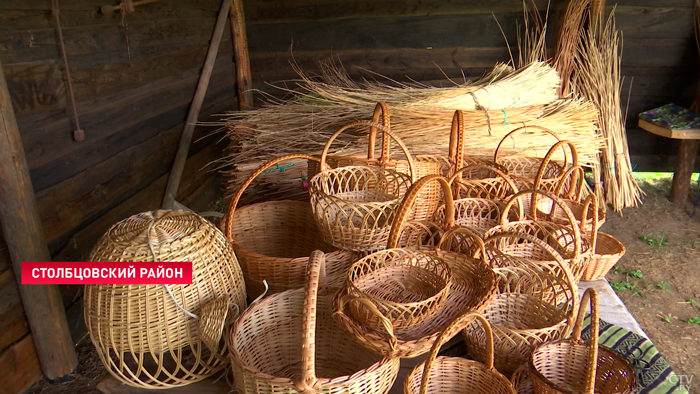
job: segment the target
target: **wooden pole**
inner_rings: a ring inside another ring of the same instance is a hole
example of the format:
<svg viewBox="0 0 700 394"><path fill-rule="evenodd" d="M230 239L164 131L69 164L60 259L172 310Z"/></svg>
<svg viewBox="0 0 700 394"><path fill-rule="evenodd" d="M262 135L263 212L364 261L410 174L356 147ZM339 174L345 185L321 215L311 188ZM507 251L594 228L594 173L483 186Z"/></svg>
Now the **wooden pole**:
<svg viewBox="0 0 700 394"><path fill-rule="evenodd" d="M173 209L177 192L185 165L190 145L195 127L208 86L223 33L225 24L232 4L232 0L224 0L221 7L209 48L188 115L182 133L181 138L172 169L170 173L162 205L162 209Z"/></svg>
<svg viewBox="0 0 700 394"><path fill-rule="evenodd" d="M670 200L675 203L685 203L689 194L691 178L700 145L700 140L684 139L680 142L677 158L670 194Z"/></svg>
<svg viewBox="0 0 700 394"><path fill-rule="evenodd" d="M239 110L244 110L253 108L254 102L252 90L252 80L250 66L250 60L246 33L244 12L243 5L243 0L233 0L233 5L230 11L230 16L235 59L236 65L236 74Z"/></svg>
<svg viewBox="0 0 700 394"><path fill-rule="evenodd" d="M73 372L77 366L78 361L68 325L61 296L57 286L21 284L21 266L23 261L50 261L50 255L46 245L42 226L25 156L2 65L0 62L0 221L11 258L20 293L44 375L50 380L56 380Z"/></svg>

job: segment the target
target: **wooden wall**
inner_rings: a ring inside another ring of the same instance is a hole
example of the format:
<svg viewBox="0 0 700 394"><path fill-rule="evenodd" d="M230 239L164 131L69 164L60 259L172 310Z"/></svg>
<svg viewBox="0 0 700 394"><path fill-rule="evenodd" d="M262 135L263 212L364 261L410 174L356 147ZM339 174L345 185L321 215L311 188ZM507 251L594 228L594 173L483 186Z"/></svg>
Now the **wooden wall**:
<svg viewBox="0 0 700 394"><path fill-rule="evenodd" d="M81 127L85 130L85 141L74 141L67 90L50 0L2 0L0 4L0 54L18 122L50 251L56 261L84 260L99 236L112 224L132 214L159 207L180 136L221 4L220 0L177 1L167 0L135 8L136 13L103 15L98 11L103 4L118 4L111 0L60 0L61 22ZM0 243L0 393L21 393L41 375L5 244ZM218 198L219 180L215 173L202 169L222 153L213 138L200 138L212 132L213 128L198 127L177 199L195 209L205 210ZM227 24L200 120L212 120L211 115L237 108L234 64L230 29ZM84 334L79 287L63 286L62 291L75 340Z"/></svg>
<svg viewBox="0 0 700 394"><path fill-rule="evenodd" d="M442 72L454 79L479 76L496 62L504 62L510 59L504 38L493 18L498 20L512 48L516 48L516 21L522 20L522 0L464 0L460 1L390 0L378 1L360 0L339 2L332 0L302 0L294 1L246 0L246 13L254 79L259 85L263 81L271 82L295 76L289 65L291 47L296 61L304 70L313 70L318 60L332 55L342 60L352 75L371 77L368 73L361 73L359 67L405 82L408 78L420 81L444 79ZM617 26L623 32L624 44L622 62L625 79L624 96L629 95L628 135L632 159L638 170L672 171L677 146L675 142L651 135L636 127L637 113L670 102L689 105L694 97L699 71L692 20L694 0L620 0L607 2L610 9L616 2ZM553 31L567 0L552 0L548 30ZM535 0L540 10L546 10L547 1Z"/></svg>

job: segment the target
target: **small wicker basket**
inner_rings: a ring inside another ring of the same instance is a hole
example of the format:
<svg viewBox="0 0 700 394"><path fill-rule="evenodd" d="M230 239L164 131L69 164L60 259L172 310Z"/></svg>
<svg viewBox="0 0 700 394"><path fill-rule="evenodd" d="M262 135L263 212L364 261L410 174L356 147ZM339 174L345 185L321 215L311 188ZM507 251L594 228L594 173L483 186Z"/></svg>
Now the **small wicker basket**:
<svg viewBox="0 0 700 394"><path fill-rule="evenodd" d="M436 340L426 361L415 367L407 377L404 384L404 394L435 394L450 393L459 394L463 393L496 394L517 394L509 380L494 368L493 357L493 336L489 322L479 314L470 312L453 321ZM441 346L449 339L453 327L463 327L475 318L483 327L490 351L485 364L459 357L453 357L437 356Z"/></svg>
<svg viewBox="0 0 700 394"><path fill-rule="evenodd" d="M322 240L318 235L319 231L310 204L303 201L271 201L239 207L237 206L244 193L257 177L280 163L291 160L302 159L312 162L319 162L318 158L302 154L293 154L275 158L263 164L246 179L231 200L227 212L220 225L238 257L245 279L248 296L253 300L266 291L265 282L268 288L267 294L272 294L291 289L304 287L306 282L306 269L309 254L314 250L321 250L326 253L326 280L329 287L337 289L341 287L344 283L347 270L356 258L356 254L348 251L338 250Z"/></svg>
<svg viewBox="0 0 700 394"><path fill-rule="evenodd" d="M611 350L598 345L599 327L598 308L598 297L596 291L589 288L585 292L580 305L587 305L590 298L591 308L591 338L588 342L581 339L581 334L586 307L580 308L571 339L546 342L538 346L533 352L529 361L530 371L535 393L540 394L568 394L572 393L629 394L635 391L637 387L635 373L628 361Z"/></svg>
<svg viewBox="0 0 700 394"><path fill-rule="evenodd" d="M598 211L596 208L597 200L594 196L589 196L585 203L584 212L593 211L593 225L584 230L582 227L582 232L590 239L591 247L593 251L590 259L584 268L581 280L588 281L593 281L603 279L609 271L619 260L625 254L626 250L625 246L613 236L597 230L598 217L596 215ZM587 208L590 203L592 209L588 210Z"/></svg>
<svg viewBox="0 0 700 394"><path fill-rule="evenodd" d="M90 261L138 262L163 261L169 262L180 261L193 263L193 284L177 285L89 285L85 287L84 305L85 321L92 341L103 364L114 377L130 386L153 389L177 387L205 379L223 368L226 363L226 348L219 343L225 324L246 307L244 279L233 251L223 234L207 220L189 211L155 211L134 215L112 226L102 237L91 252Z"/></svg>
<svg viewBox="0 0 700 394"><path fill-rule="evenodd" d="M385 247L394 217L403 196L411 184L411 176L382 167L370 166L349 166L330 169L326 163L329 148L338 135L351 128L360 125L373 125L383 127L370 122L355 122L341 128L330 137L325 146L321 158L322 171L310 180L311 205L323 239L337 248L354 251L369 252L379 250ZM407 147L388 128L382 131L395 139L406 155L411 174L415 173L412 156Z"/></svg>
<svg viewBox="0 0 700 394"><path fill-rule="evenodd" d="M331 317L331 299L319 285L322 281L323 252L315 251L310 255L307 275L308 281L305 289L288 290L265 298L249 307L237 320L231 331L228 342L235 386L239 393L256 394L296 394L300 393L355 394L373 393L386 394L393 384L399 371L399 360L384 358L357 346L346 333Z"/></svg>

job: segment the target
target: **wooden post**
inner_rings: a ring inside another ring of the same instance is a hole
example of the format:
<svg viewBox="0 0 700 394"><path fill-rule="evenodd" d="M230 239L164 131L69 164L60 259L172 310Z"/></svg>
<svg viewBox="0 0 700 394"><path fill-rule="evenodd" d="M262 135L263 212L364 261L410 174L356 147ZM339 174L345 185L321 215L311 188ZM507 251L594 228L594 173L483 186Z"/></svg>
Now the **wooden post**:
<svg viewBox="0 0 700 394"><path fill-rule="evenodd" d="M239 110L244 110L253 108L254 102L252 90L252 80L250 66L250 62L245 23L243 4L243 0L233 0L233 5L230 11L230 16L235 59L236 65L236 72L237 88L239 104Z"/></svg>
<svg viewBox="0 0 700 394"><path fill-rule="evenodd" d="M177 192L185 165L191 141L202 104L205 97L209 82L211 76L224 29L225 24L233 0L223 0L223 1L203 67L182 133L180 142L173 165L169 177L162 205L162 209L173 209Z"/></svg>
<svg viewBox="0 0 700 394"><path fill-rule="evenodd" d="M696 159L700 145L700 140L690 139L681 139L676 161L676 165L673 178L670 195L670 200L675 203L685 203L688 197L691 179Z"/></svg>
<svg viewBox="0 0 700 394"><path fill-rule="evenodd" d="M74 345L72 341L61 296L57 286L21 284L21 265L23 261L50 261L50 255L46 245L42 226L25 156L2 65L0 62L0 218L5 239L12 261L16 279L18 280L20 293L44 375L50 380L55 380L73 372L78 363Z"/></svg>

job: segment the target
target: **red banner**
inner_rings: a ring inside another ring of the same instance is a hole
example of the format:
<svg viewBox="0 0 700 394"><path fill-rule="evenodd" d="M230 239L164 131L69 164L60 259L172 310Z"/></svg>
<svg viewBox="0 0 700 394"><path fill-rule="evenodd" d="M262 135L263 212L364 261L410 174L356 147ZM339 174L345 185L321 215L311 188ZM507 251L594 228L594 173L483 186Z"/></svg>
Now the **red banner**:
<svg viewBox="0 0 700 394"><path fill-rule="evenodd" d="M29 285L34 284L125 284L192 284L193 267L192 262L23 262L21 283Z"/></svg>

